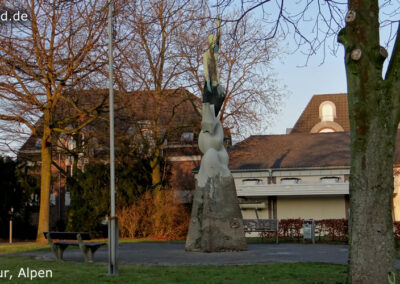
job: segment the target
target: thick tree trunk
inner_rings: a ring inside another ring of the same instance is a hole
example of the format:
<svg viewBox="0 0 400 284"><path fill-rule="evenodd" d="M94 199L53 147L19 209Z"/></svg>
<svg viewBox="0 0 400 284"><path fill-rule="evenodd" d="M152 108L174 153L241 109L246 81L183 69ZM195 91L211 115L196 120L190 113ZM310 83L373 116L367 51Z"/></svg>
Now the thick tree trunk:
<svg viewBox="0 0 400 284"><path fill-rule="evenodd" d="M150 164L152 171L152 186L153 190L160 190L162 183L162 178L161 163L162 159L161 154L161 150L160 148L164 141L163 136L161 129L160 120L159 122L161 111L161 100L166 99L162 97L161 81L155 81L160 83L155 85L155 92L154 92L156 103L154 107L155 109L155 115L153 123L153 137L154 149L153 156L150 162Z"/></svg>
<svg viewBox="0 0 400 284"><path fill-rule="evenodd" d="M383 63L387 55L380 46L379 37L379 6L377 0L349 0L349 11L346 17L346 27L339 33L339 41L345 46L345 61L347 80L351 140L350 211L350 247L348 283L372 284L381 283L388 283L388 274L395 271L394 239L392 214L393 200L393 174L394 152L398 121L395 116L393 100L390 84L382 78L382 71Z"/></svg>
<svg viewBox="0 0 400 284"><path fill-rule="evenodd" d="M42 136L41 159L41 182L40 203L39 220L38 224L37 241L40 242L45 242L43 232L49 231L49 221L50 201L51 179L51 165L52 157L51 134L51 130L45 123L43 137Z"/></svg>
<svg viewBox="0 0 400 284"><path fill-rule="evenodd" d="M370 127L369 136L361 137L352 131L352 153L350 187L350 246L349 269L348 283L387 283L388 273L394 272L395 257L392 214L393 190L393 170L394 136L392 132L379 125L373 123ZM364 149L360 149L360 144L366 147Z"/></svg>

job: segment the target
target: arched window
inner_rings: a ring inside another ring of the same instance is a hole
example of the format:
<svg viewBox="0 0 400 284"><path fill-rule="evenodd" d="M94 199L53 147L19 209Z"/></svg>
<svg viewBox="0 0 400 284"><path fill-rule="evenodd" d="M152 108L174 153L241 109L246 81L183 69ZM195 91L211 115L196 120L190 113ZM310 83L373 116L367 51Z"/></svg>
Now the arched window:
<svg viewBox="0 0 400 284"><path fill-rule="evenodd" d="M320 115L321 121L334 121L334 119L336 116L336 109L335 104L329 101L324 101L326 102L321 103L320 108Z"/></svg>
<svg viewBox="0 0 400 284"><path fill-rule="evenodd" d="M334 132L336 131L331 128L324 128L322 129L317 132L322 133Z"/></svg>

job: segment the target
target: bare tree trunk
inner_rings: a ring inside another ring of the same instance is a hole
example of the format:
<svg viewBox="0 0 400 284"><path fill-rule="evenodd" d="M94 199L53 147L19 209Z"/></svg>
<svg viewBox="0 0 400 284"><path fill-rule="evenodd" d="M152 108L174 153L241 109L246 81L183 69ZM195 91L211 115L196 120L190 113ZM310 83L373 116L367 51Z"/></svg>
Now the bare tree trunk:
<svg viewBox="0 0 400 284"><path fill-rule="evenodd" d="M339 41L345 46L345 61L347 80L350 125L351 133L351 166L350 189L350 249L348 283L360 283L365 284L388 283L388 274L395 272L395 263L393 225L392 215L394 182L393 177L394 152L398 121L396 114L396 109L390 84L382 78L382 71L383 63L387 56L380 46L379 39L379 23L378 19L379 9L378 0L365 0L353 1L349 0L349 11L346 17L346 27L339 33Z"/></svg>
<svg viewBox="0 0 400 284"><path fill-rule="evenodd" d="M150 160L150 164L152 171L152 183L153 189L157 190L161 188L161 181L162 183L161 176L161 164L160 166L161 160L161 155L160 151L159 146L155 145L154 155L151 161Z"/></svg>
<svg viewBox="0 0 400 284"><path fill-rule="evenodd" d="M34 122L34 116L43 117L43 130L41 154L41 195L37 241L44 240L43 232L49 230L49 204L51 185L52 137L55 132L69 134L76 133L98 117L98 111L105 102L105 98L99 100L95 99L89 103L89 99L78 99L73 90L83 85L87 87L92 80L98 81L102 68L107 62L102 55L106 44L103 35L107 25L104 17L106 10L102 1L81 1L79 5L72 5L64 1L53 1L8 1L11 9L18 9L20 2L24 2L27 10L30 15L30 21L28 25L9 25L7 29L0 29L0 74L2 78L0 86L1 100L7 103L7 107L1 109L0 119L24 124L34 133L42 133L42 125ZM77 123L74 129L70 129L72 120ZM90 96L84 92L79 95Z"/></svg>
<svg viewBox="0 0 400 284"><path fill-rule="evenodd" d="M394 133L378 123L372 123L370 127L371 131L366 141L352 130L352 154L350 188L350 236L349 283L386 283L389 272L394 272L395 254L392 214L393 190L393 159L395 135ZM360 144L365 147L365 151L360 151Z"/></svg>
<svg viewBox="0 0 400 284"><path fill-rule="evenodd" d="M392 216L394 183L393 176L394 153L398 122L396 95L392 87L391 80L387 78L382 78L383 63L388 55L386 51L380 46L379 37L379 6L377 0L361 0L355 1L349 0L349 11L346 16L346 26L339 34L339 41L345 46L345 61L347 80L351 142L350 212L350 249L348 283L360 283L365 284L388 283L388 275L395 272L395 253Z"/></svg>
<svg viewBox="0 0 400 284"><path fill-rule="evenodd" d="M51 134L51 130L45 123L43 135L42 139L41 156L41 183L40 202L39 223L38 221L37 242L44 242L45 240L43 232L49 231L50 192L51 188L51 167L52 155ZM46 114L45 119L46 121Z"/></svg>

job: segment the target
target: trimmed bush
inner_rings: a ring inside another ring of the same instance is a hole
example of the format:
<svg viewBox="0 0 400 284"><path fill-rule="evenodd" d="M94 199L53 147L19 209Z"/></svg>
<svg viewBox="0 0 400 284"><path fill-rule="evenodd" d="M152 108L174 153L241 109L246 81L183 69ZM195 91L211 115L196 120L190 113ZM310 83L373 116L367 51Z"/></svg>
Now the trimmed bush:
<svg viewBox="0 0 400 284"><path fill-rule="evenodd" d="M121 237L138 238L150 238L170 240L183 239L186 237L190 218L190 215L187 209L184 205L178 203L172 190L160 190L162 191L147 192L138 200L130 206L128 206L118 210L120 233Z"/></svg>
<svg viewBox="0 0 400 284"><path fill-rule="evenodd" d="M338 241L336 240L344 241L348 241L348 223L347 219L324 219L322 220L315 220L315 236L320 240L322 238L329 239L333 241ZM302 232L303 226L303 219L297 218L299 219L281 219L279 225L279 237L285 239L295 239L300 240L303 236Z"/></svg>

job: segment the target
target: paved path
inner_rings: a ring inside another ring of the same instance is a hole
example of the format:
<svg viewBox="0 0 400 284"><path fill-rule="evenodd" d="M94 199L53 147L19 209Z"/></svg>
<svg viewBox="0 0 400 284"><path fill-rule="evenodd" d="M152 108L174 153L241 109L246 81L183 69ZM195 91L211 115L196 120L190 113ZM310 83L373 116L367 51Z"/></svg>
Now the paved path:
<svg viewBox="0 0 400 284"><path fill-rule="evenodd" d="M184 248L184 244L176 243L122 243L119 248L119 256L120 264L151 265L235 265L242 265L268 263L318 262L340 264L347 264L348 250L348 245L306 244L248 244L248 251L240 252L208 253L185 252ZM64 254L64 259L67 261L83 262L83 257L79 249L67 249ZM53 254L49 251L19 253L18 255L34 255L37 259L46 260L54 260ZM96 253L94 259L96 263L107 263L108 256L106 247L102 247ZM397 268L400 269L400 260L397 260Z"/></svg>

